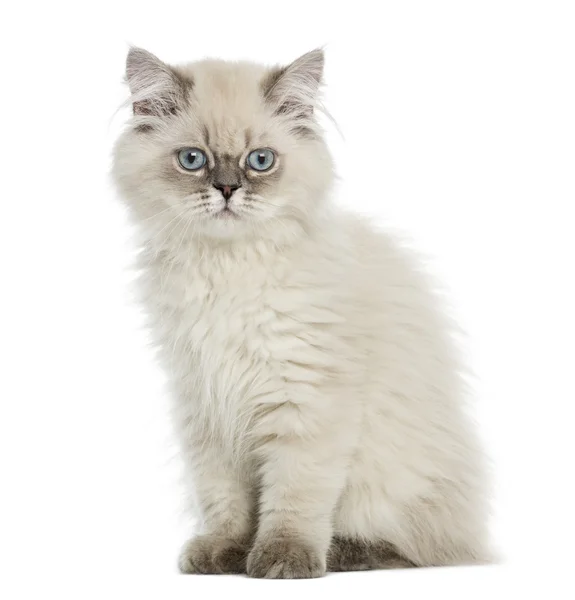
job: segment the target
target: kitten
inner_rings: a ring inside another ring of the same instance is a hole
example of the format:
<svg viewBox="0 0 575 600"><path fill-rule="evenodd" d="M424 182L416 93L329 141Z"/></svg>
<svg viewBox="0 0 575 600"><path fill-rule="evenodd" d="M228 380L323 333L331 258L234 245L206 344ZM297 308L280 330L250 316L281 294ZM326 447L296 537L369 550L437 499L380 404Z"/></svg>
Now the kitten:
<svg viewBox="0 0 575 600"><path fill-rule="evenodd" d="M460 368L451 343L450 325L438 309L434 292L407 251L360 219L338 210L330 203L334 167L316 118L324 60L322 51L312 51L284 68L209 60L178 67L168 66L144 50L131 48L126 63L134 115L115 147L114 178L141 235L141 290L152 333L173 389L176 427L201 516L201 531L184 548L178 565L184 573L239 573L268 578L310 578L332 571L484 562L487 558L486 509L481 454L464 410Z"/></svg>

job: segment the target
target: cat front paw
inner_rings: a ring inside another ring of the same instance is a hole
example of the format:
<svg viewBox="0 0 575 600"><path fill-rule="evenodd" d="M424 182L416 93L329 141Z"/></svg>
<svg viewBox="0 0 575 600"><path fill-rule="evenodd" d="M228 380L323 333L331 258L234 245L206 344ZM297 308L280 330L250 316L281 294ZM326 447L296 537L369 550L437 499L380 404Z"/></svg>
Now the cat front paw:
<svg viewBox="0 0 575 600"><path fill-rule="evenodd" d="M325 573L325 562L317 551L311 546L300 539L288 537L276 537L257 542L248 557L247 566L247 575L254 578L283 579L321 578Z"/></svg>
<svg viewBox="0 0 575 600"><path fill-rule="evenodd" d="M246 573L246 561L249 550L247 543L223 537L208 535L200 535L187 542L181 552L178 564L180 572L186 574L207 574Z"/></svg>

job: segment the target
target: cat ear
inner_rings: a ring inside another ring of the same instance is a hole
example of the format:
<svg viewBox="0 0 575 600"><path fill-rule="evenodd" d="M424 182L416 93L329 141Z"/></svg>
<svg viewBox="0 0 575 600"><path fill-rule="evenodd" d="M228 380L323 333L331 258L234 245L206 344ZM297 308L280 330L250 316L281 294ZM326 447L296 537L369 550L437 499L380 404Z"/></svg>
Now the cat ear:
<svg viewBox="0 0 575 600"><path fill-rule="evenodd" d="M147 51L140 48L132 47L128 54L126 62L126 79L131 91L131 101L135 115L154 116L163 116L176 113L178 108L185 98L185 83L172 68Z"/></svg>
<svg viewBox="0 0 575 600"><path fill-rule="evenodd" d="M311 117L316 104L323 73L324 63L324 53L320 48L305 54L286 67L273 70L266 78L263 83L263 89L266 100L274 106L274 111L278 114L287 114L297 119L303 119Z"/></svg>

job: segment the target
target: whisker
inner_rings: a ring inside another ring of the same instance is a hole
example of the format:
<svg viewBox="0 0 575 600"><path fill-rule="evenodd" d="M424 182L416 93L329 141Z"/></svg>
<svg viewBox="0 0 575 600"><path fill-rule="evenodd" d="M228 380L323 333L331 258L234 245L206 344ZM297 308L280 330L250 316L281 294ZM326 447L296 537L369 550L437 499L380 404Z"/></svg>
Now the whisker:
<svg viewBox="0 0 575 600"><path fill-rule="evenodd" d="M283 207L272 202L271 202L264 198L260 196L255 195L253 196L245 196L243 197L251 203L260 203L267 206L272 206L276 208L283 208Z"/></svg>
<svg viewBox="0 0 575 600"><path fill-rule="evenodd" d="M152 219L156 218L162 214L163 214L168 211L173 210L174 206L169 206L164 209L146 218L140 220L141 224L142 223Z"/></svg>
<svg viewBox="0 0 575 600"><path fill-rule="evenodd" d="M190 227L193 221L192 219L187 219L187 222L184 222L184 225L182 229L182 233L181 237L174 254L168 271L165 276L164 280L165 282L169 281L169 277L174 267L175 262L177 261L177 257L180 249Z"/></svg>
<svg viewBox="0 0 575 600"><path fill-rule="evenodd" d="M157 232L149 241L150 242L154 241L163 231L179 217L181 216L181 212L178 212L175 216L175 217L171 219L168 223Z"/></svg>

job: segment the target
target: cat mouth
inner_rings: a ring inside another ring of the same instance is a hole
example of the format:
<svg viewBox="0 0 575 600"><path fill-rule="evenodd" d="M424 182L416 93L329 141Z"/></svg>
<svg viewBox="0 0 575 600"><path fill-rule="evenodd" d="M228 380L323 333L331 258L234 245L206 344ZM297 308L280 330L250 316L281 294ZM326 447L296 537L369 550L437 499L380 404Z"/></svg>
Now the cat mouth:
<svg viewBox="0 0 575 600"><path fill-rule="evenodd" d="M228 205L215 214L215 218L221 220L236 220L240 218L238 214L232 210Z"/></svg>

